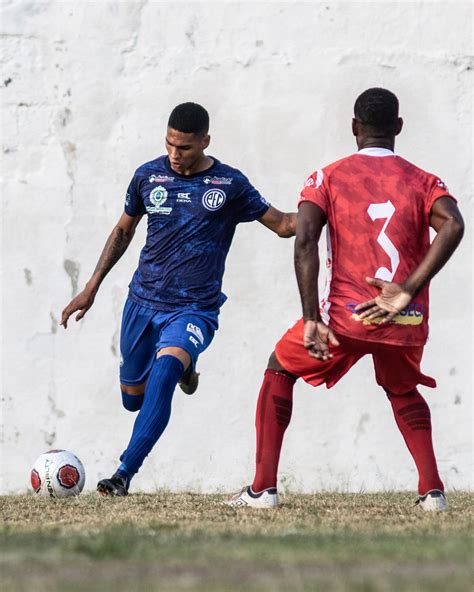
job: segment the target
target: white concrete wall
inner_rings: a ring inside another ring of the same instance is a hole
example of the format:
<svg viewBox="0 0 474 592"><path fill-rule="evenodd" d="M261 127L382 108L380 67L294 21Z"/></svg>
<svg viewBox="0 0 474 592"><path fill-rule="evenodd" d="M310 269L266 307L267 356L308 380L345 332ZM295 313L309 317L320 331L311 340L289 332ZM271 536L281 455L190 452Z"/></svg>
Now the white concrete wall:
<svg viewBox="0 0 474 592"><path fill-rule="evenodd" d="M472 10L470 2L150 2L36 2L2 1L2 101L3 216L2 445L1 492L24 491L28 486L30 465L42 451L56 446L71 449L82 458L87 470L87 488L93 488L99 476L110 475L128 439L134 416L122 410L118 385L118 341L121 309L143 240L143 227L124 257L110 274L85 320L65 331L57 327L61 309L88 279L111 228L122 211L124 191L136 166L162 153L166 121L171 108L187 99L203 103L211 113L212 154L241 169L279 209L294 210L301 185L311 171L355 150L350 125L354 98L369 86L386 86L398 94L406 127L397 144L398 152L445 179L468 221L467 237L447 268L433 281L431 335L423 368L438 379L438 390L422 389L432 408L435 443L442 475L448 487L471 488L472 295L470 234L472 162ZM230 297L221 313L221 329L198 365L203 377L198 393L191 398L176 392L172 421L136 480L136 488L151 491L159 487L201 491L232 490L249 481L253 473L255 404L263 368L277 338L301 313L292 268L292 241L279 240L257 223L239 227L227 264L225 290ZM381 389L375 385L370 360L364 360L331 391L297 384L294 417L287 434L281 465L281 487L301 491L416 489L416 473Z"/></svg>

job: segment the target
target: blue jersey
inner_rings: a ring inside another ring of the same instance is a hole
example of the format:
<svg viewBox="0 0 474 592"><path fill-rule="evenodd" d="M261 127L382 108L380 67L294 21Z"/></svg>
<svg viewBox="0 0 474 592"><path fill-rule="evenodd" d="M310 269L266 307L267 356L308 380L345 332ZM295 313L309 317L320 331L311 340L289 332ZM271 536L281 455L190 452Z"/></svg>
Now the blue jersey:
<svg viewBox="0 0 474 592"><path fill-rule="evenodd" d="M125 211L129 216L147 215L148 220L146 244L141 252L139 264L130 284L130 298L140 304L160 311L171 311L185 308L189 309L212 310L218 309L227 298L221 291L225 262L237 223L253 221L264 215L270 205L251 184L241 172L224 164L213 158L214 164L203 172L188 176L184 176L172 171L167 156L162 156L138 168L129 186L125 202Z"/></svg>

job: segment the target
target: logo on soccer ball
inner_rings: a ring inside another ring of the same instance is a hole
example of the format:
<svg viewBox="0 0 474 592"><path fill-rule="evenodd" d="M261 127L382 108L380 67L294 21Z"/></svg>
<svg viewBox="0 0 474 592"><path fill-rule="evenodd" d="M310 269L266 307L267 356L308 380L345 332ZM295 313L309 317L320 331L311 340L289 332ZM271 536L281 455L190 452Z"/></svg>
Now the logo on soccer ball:
<svg viewBox="0 0 474 592"><path fill-rule="evenodd" d="M40 490L41 486L41 480L37 470L33 469L31 472L31 484L33 489L36 493Z"/></svg>
<svg viewBox="0 0 474 592"><path fill-rule="evenodd" d="M74 487L78 484L80 477L79 472L76 467L67 464L63 466L58 470L57 477L59 482L61 486L67 489L70 489Z"/></svg>
<svg viewBox="0 0 474 592"><path fill-rule="evenodd" d="M209 210L212 211L219 209L225 202L226 198L226 194L220 189L210 189L204 193L202 200L204 207Z"/></svg>

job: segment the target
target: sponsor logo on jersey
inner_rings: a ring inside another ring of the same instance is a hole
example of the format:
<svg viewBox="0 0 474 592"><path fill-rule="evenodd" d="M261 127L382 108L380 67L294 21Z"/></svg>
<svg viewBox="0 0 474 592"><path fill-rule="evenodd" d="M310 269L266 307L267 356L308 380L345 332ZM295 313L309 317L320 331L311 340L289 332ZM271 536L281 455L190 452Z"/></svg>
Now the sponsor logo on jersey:
<svg viewBox="0 0 474 592"><path fill-rule="evenodd" d="M125 205L128 206L129 206L130 202L130 199L131 197L129 193L126 193L125 201Z"/></svg>
<svg viewBox="0 0 474 592"><path fill-rule="evenodd" d="M149 214L161 214L168 215L172 212L172 207L165 207L162 205L166 202L168 195L167 190L162 186L158 186L150 192L149 198L153 206L146 205L146 209Z"/></svg>
<svg viewBox="0 0 474 592"><path fill-rule="evenodd" d="M192 201L190 197L191 194L189 193L179 192L177 195L177 200L175 201L182 203L192 203Z"/></svg>
<svg viewBox="0 0 474 592"><path fill-rule="evenodd" d="M189 336L189 340L195 347L199 347L199 343L198 342L193 336Z"/></svg>
<svg viewBox="0 0 474 592"><path fill-rule="evenodd" d="M204 342L204 337L202 331L200 327L191 323L187 323L187 328L186 330L194 335L199 341L202 345Z"/></svg>
<svg viewBox="0 0 474 592"><path fill-rule="evenodd" d="M232 184L233 179L231 177L227 177L205 176L202 181L206 184L221 185L228 185Z"/></svg>
<svg viewBox="0 0 474 592"><path fill-rule="evenodd" d="M424 319L424 309L422 304L412 302L403 310L392 319L391 323L402 325L421 325ZM359 314L355 311L356 303L346 303L346 308L352 313L350 317L353 320L357 322L361 322L365 325L380 324L384 317L380 317L373 319L361 318Z"/></svg>
<svg viewBox="0 0 474 592"><path fill-rule="evenodd" d="M310 177L306 180L305 185L305 187L312 187L310 186L314 185L314 179L311 177Z"/></svg>
<svg viewBox="0 0 474 592"><path fill-rule="evenodd" d="M224 204L226 200L226 196L225 192L220 189L210 189L204 193L202 198L202 202L205 208L211 211L214 211L220 208Z"/></svg>
<svg viewBox="0 0 474 592"><path fill-rule="evenodd" d="M176 178L165 175L151 175L148 179L150 183L160 183L173 182Z"/></svg>

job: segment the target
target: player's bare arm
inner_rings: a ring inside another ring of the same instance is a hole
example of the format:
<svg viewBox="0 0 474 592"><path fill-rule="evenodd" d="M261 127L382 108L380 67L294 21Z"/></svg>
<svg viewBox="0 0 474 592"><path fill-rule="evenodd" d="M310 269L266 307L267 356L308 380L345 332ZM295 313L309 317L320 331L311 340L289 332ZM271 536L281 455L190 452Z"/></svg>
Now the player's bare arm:
<svg viewBox="0 0 474 592"><path fill-rule="evenodd" d="M293 237L296 233L296 213L284 213L275 208L270 206L263 216L258 219L259 222L274 232L280 237L285 238Z"/></svg>
<svg viewBox="0 0 474 592"><path fill-rule="evenodd" d="M380 289L380 294L375 298L360 304L354 309L360 313L360 317L371 319L382 317L381 323L385 323L390 321L405 308L426 283L430 281L442 268L450 258L461 241L464 231L464 222L461 214L455 202L450 197L440 197L433 205L430 216L430 225L437 233L426 255L420 264L402 285L373 278L365 278L368 283Z"/></svg>
<svg viewBox="0 0 474 592"><path fill-rule="evenodd" d="M332 330L324 324L320 316L318 286L319 264L319 241L322 230L326 222L326 216L320 207L312 203L307 202L300 205L297 217L297 228L294 255L295 271L303 310L304 328L304 345L311 357L322 360L329 360L332 356L329 351L329 344L335 345L339 344Z"/></svg>
<svg viewBox="0 0 474 592"><path fill-rule="evenodd" d="M121 257L128 247L133 237L141 216L132 217L127 214L123 213L107 240L94 271L82 292L77 295L65 308L62 312L61 321L60 323L66 330L69 317L75 312L79 311L75 318L76 322L83 318L86 313L92 306L98 290L104 278Z"/></svg>

